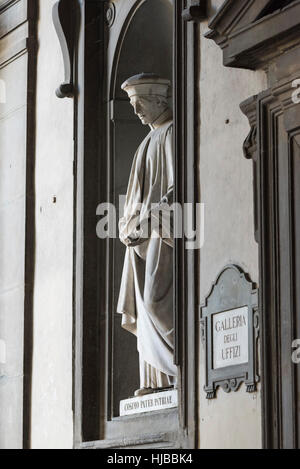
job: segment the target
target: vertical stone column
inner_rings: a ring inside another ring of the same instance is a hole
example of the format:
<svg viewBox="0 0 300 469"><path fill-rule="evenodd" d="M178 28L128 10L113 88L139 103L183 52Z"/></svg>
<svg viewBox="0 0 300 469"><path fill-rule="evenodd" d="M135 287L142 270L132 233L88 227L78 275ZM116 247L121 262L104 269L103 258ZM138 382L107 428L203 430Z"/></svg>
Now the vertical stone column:
<svg viewBox="0 0 300 469"><path fill-rule="evenodd" d="M19 449L23 447L23 427L28 430L29 419L27 413L30 409L30 379L26 381L30 374L30 339L27 335L31 324L31 297L32 285L30 280L32 273L30 258L33 254L32 219L30 215L34 213L34 206L31 187L34 153L34 133L32 128L34 108L34 29L35 17L34 2L30 0L21 0L17 2L0 0L0 164L0 344L0 449ZM29 354L24 349L24 340L25 334L28 340Z"/></svg>

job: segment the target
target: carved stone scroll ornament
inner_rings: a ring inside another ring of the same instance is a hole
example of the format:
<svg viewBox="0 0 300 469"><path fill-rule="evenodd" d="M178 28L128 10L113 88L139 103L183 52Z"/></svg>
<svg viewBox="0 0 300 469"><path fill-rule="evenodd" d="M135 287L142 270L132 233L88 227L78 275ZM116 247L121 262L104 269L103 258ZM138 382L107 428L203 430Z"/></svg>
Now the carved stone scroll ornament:
<svg viewBox="0 0 300 469"><path fill-rule="evenodd" d="M114 3L110 3L107 5L106 14L106 21L108 26L111 27L112 27L115 21L116 15L116 7Z"/></svg>
<svg viewBox="0 0 300 469"><path fill-rule="evenodd" d="M250 126L250 131L243 145L244 156L248 159L252 159L253 163L253 192L254 200L253 198L254 208L254 226L255 238L256 242L259 242L259 234L258 211L258 188L257 181L258 183L257 172L258 159L257 124L257 96L254 96L241 103L240 107L244 115L248 118Z"/></svg>
<svg viewBox="0 0 300 469"><path fill-rule="evenodd" d="M73 66L74 47L75 35L74 25L75 21L74 21L76 9L76 2L73 0L59 0L53 7L53 21L60 43L63 56L65 76L64 82L60 85L56 91L57 98L70 98L74 96Z"/></svg>
<svg viewBox="0 0 300 469"><path fill-rule="evenodd" d="M184 21L199 21L203 20L207 18L207 0L189 0L189 3L186 9L183 10L182 15Z"/></svg>

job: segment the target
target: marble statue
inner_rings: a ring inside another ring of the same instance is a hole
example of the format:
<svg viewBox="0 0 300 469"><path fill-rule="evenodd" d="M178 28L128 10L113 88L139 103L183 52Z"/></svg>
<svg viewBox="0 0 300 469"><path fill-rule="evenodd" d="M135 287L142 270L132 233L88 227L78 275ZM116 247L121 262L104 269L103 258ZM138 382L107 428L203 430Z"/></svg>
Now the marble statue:
<svg viewBox="0 0 300 469"><path fill-rule="evenodd" d="M135 393L135 397L177 386L177 368L174 364L173 288L173 248L172 221L165 226L161 221L164 213L171 219L170 206L173 202L174 171L173 166L173 123L172 112L168 105L168 96L171 85L170 81L153 74L141 74L130 78L121 87L126 91L134 110L144 125L149 125L151 130L139 147L135 155L130 176L123 217L119 223L120 240L127 246L122 277L119 300L117 310L122 316L122 327L136 336L140 367L140 388Z"/></svg>

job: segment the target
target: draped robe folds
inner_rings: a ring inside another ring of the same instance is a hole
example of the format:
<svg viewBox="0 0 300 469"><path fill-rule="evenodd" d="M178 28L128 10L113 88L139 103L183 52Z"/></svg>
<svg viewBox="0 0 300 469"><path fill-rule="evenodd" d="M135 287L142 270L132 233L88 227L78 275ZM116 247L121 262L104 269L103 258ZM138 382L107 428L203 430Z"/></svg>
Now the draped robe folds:
<svg viewBox="0 0 300 469"><path fill-rule="evenodd" d="M138 149L134 159L129 182L124 211L124 215L119 224L120 239L127 246L123 271L117 312L122 314L122 327L128 331L136 335L140 362L140 382L141 388L162 388L176 384L177 369L174 364L173 287L173 250L172 227L163 231L155 228L155 223L149 231L149 236L133 247L131 245L133 239L138 239L140 223L151 216L159 221L159 213L166 211L172 201L174 180L173 162L172 117L168 112L161 125L150 132Z"/></svg>

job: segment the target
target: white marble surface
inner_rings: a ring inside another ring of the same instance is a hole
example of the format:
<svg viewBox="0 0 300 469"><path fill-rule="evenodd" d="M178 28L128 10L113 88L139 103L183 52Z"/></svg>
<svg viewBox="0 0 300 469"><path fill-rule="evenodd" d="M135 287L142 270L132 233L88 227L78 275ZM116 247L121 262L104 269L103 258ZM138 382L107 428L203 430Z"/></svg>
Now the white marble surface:
<svg viewBox="0 0 300 469"><path fill-rule="evenodd" d="M150 394L143 396L131 398L120 402L120 416L125 416L144 413L174 408L178 406L178 390L169 390L167 391Z"/></svg>
<svg viewBox="0 0 300 469"><path fill-rule="evenodd" d="M213 317L213 345L214 369L218 369L246 363L249 361L249 352L248 307L245 307L221 313L215 314Z"/></svg>

